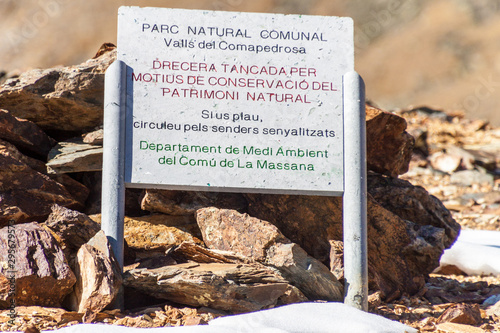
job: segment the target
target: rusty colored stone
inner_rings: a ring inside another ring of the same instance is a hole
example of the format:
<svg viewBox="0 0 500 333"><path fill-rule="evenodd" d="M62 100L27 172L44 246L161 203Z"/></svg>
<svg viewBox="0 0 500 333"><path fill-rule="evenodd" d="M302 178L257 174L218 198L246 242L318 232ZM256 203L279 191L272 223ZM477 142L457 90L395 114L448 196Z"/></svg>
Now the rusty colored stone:
<svg viewBox="0 0 500 333"><path fill-rule="evenodd" d="M367 165L368 169L380 173L389 175L396 177L407 172L411 158L415 140L406 130L407 124L405 119L395 114L367 105L366 108L366 126L367 148Z"/></svg>
<svg viewBox="0 0 500 333"><path fill-rule="evenodd" d="M29 306L33 305L59 307L65 296L71 292L76 279L67 262L62 251L54 237L46 230L36 222L4 227L0 231L0 261L7 263L0 268L0 308L8 308L13 300L17 306ZM15 289L13 286L12 281L15 281Z"/></svg>

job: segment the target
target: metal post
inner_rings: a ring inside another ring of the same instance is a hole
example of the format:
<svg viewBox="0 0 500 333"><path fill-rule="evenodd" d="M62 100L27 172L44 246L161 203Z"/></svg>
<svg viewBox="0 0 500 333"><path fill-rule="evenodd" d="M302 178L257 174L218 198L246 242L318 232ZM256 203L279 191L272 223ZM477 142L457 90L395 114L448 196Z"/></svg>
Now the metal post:
<svg viewBox="0 0 500 333"><path fill-rule="evenodd" d="M102 172L101 228L105 233L110 243L121 270L123 272L124 226L125 194L124 173L125 141L126 72L126 65L121 61L117 60L106 70L105 79L104 120L103 165ZM123 294L120 292L115 303L115 307L123 308Z"/></svg>
<svg viewBox="0 0 500 333"><path fill-rule="evenodd" d="M344 113L344 180L343 213L344 257L345 296L344 303L364 311L368 311L368 281L367 248L367 179L366 156L365 89L362 78L355 72L348 72L343 79Z"/></svg>

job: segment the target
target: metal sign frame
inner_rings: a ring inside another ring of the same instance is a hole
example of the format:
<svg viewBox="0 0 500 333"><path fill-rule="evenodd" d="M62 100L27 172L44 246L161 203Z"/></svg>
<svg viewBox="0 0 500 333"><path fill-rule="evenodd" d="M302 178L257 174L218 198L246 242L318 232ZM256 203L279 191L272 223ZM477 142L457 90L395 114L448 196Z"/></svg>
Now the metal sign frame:
<svg viewBox="0 0 500 333"><path fill-rule="evenodd" d="M368 304L367 229L367 188L365 102L365 89L363 81L355 71L343 74L343 109L344 174L343 211L344 249L345 303L367 312ZM123 270L124 228L125 194L126 125L127 91L127 66L122 60L117 60L106 70L105 81L104 124L104 145L102 181L102 227L110 242L119 265ZM124 300L117 300L116 306L121 307Z"/></svg>

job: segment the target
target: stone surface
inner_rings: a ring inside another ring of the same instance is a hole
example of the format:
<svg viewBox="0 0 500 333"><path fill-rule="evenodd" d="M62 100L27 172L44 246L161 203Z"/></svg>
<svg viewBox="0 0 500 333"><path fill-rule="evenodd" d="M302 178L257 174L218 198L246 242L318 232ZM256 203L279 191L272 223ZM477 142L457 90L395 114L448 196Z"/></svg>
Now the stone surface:
<svg viewBox="0 0 500 333"><path fill-rule="evenodd" d="M204 207L211 206L233 209L240 211L246 209L247 203L243 196L239 194L234 194L215 192L196 192L178 191L156 190L147 189L141 203L141 208L144 210L171 215L192 215L199 209Z"/></svg>
<svg viewBox="0 0 500 333"><path fill-rule="evenodd" d="M122 278L119 266L113 254L109 243L102 229L96 235L80 248L77 254L77 259L75 267L75 273L77 280L74 290L74 294L76 306L73 310L84 314L83 319L84 322L91 322L95 319L96 315L113 301L120 289L122 282Z"/></svg>
<svg viewBox="0 0 500 333"><path fill-rule="evenodd" d="M500 318L500 301L499 301L495 303L495 304L488 307L486 313L490 316L495 316L499 318Z"/></svg>
<svg viewBox="0 0 500 333"><path fill-rule="evenodd" d="M474 184L489 184L494 185L494 176L490 174L481 172L476 170L462 170L464 171L459 171L452 174L450 179L451 183L456 184L462 186L470 186Z"/></svg>
<svg viewBox="0 0 500 333"><path fill-rule="evenodd" d="M57 131L81 131L90 129L102 124L103 110L104 73L107 68L114 60L117 52L113 50L104 53L99 57L87 61L79 65L67 67L56 67L44 70L36 69L23 73L18 77L7 80L0 88L0 105L17 117L29 120L35 123L44 130Z"/></svg>
<svg viewBox="0 0 500 333"><path fill-rule="evenodd" d="M413 229L418 232L423 228L428 230L422 230L422 235L430 244L434 243L432 240L432 233L439 230L431 230L430 226L444 230L446 236L436 237L435 244L437 247L441 239L445 248L449 248L454 242L460 230L460 225L453 219L452 215L439 200L422 187L412 185L409 181L372 174L368 176L368 191L373 198L381 205L404 220L410 221L415 225ZM425 237L424 233L429 233ZM440 255L436 257L439 259Z"/></svg>
<svg viewBox="0 0 500 333"><path fill-rule="evenodd" d="M10 271L15 270L15 306L32 305L58 307L66 295L70 293L76 281L75 276L71 270L58 243L50 233L36 222L0 228L0 251L1 261L5 263L0 269L0 307L5 308L9 307L11 298L14 292L9 295L11 290L9 280L14 275ZM14 254L9 257L9 250L13 250Z"/></svg>
<svg viewBox="0 0 500 333"><path fill-rule="evenodd" d="M270 269L258 264L186 263L174 265L167 265L152 269L142 268L125 269L124 280L124 286L132 287L158 298L163 298L178 303L193 306L203 306L235 313L249 312L276 306L282 296L286 296L289 289L288 283Z"/></svg>
<svg viewBox="0 0 500 333"><path fill-rule="evenodd" d="M447 153L441 152L437 152L430 156L430 162L433 168L440 171L447 173L451 173L455 171L460 167L462 160L461 156L454 155Z"/></svg>
<svg viewBox="0 0 500 333"><path fill-rule="evenodd" d="M463 324L453 323L441 323L435 327L437 332L450 333L485 333L485 330L481 329L481 328Z"/></svg>
<svg viewBox="0 0 500 333"><path fill-rule="evenodd" d="M103 145L104 134L103 129L99 129L99 130L94 131L86 134L83 138L83 142L92 145Z"/></svg>
<svg viewBox="0 0 500 333"><path fill-rule="evenodd" d="M51 207L52 211L43 225L49 229L59 243L69 263L73 265L77 253L82 245L86 243L100 231L100 225L84 214L58 205L54 205Z"/></svg>
<svg viewBox="0 0 500 333"><path fill-rule="evenodd" d="M51 149L48 155L47 169L49 173L68 173L81 172L98 171L102 170L102 165L103 147L101 146L84 143L82 138L75 138L70 140L60 142Z"/></svg>
<svg viewBox="0 0 500 333"><path fill-rule="evenodd" d="M466 304L462 303L462 304L453 305L446 309L443 313L438 319L438 323L450 322L459 324L474 325L478 325L482 323L481 312L478 304Z"/></svg>
<svg viewBox="0 0 500 333"><path fill-rule="evenodd" d="M204 243L201 240L194 236L184 227L167 226L162 224L154 224L147 221L147 216L144 220L140 217L134 218L127 218L125 220L125 225L124 238L128 245L136 254L137 258L153 256L155 253L160 254L164 254L167 249L185 242L194 242L200 244Z"/></svg>
<svg viewBox="0 0 500 333"><path fill-rule="evenodd" d="M368 169L384 174L387 174L396 177L408 171L415 140L406 130L407 126L405 119L395 114L373 107L366 105L367 164Z"/></svg>
<svg viewBox="0 0 500 333"><path fill-rule="evenodd" d="M276 269L284 278L303 292L311 300L321 300L340 301L343 297L343 288L329 269L320 262L307 254L302 248L288 239L272 224L233 210L221 209L211 207L197 210L197 221L201 229L204 241L209 248L234 252L253 259Z"/></svg>
<svg viewBox="0 0 500 333"><path fill-rule="evenodd" d="M0 109L0 138L14 144L17 148L34 154L45 159L53 144L51 140L37 125L30 121L14 117L9 111Z"/></svg>
<svg viewBox="0 0 500 333"><path fill-rule="evenodd" d="M343 254L344 254L343 241L337 240L330 240L329 242L331 246L330 253L330 269L331 271L339 281L343 281L344 277Z"/></svg>
<svg viewBox="0 0 500 333"><path fill-rule="evenodd" d="M444 207L434 204L424 216L419 216L416 222L405 220L410 217L409 211L401 217L384 208L369 194L368 199L368 253L370 289L381 290L386 299L398 297L404 293L415 294L423 288L426 275L438 267L440 257L446 244L454 241L453 235L457 233L453 220L438 218L450 214ZM342 241L342 199L335 197L323 197L247 194L246 196L249 201L249 214L272 223L277 226L284 235L302 247L311 255L326 264L330 263L331 240ZM426 197L424 192L420 198L408 190L406 201L416 207ZM341 270L341 267L331 267L335 271ZM419 225L429 219L428 224ZM422 202L427 205L431 200Z"/></svg>
<svg viewBox="0 0 500 333"><path fill-rule="evenodd" d="M66 207L77 208L83 208L83 203L81 199L86 196L84 192L77 192L75 198L65 186L46 175L32 168L37 166L36 160L23 157L20 153L13 145L0 141L0 226L4 226L11 220L17 223L36 220L43 221L50 214L50 207L54 204L58 204ZM67 178L61 181L68 183ZM78 190L82 187L73 187ZM76 184L73 180L71 183Z"/></svg>
<svg viewBox="0 0 500 333"><path fill-rule="evenodd" d="M208 249L192 242L184 242L174 248L168 253L176 262L181 263L195 262L198 263L253 263L255 262L251 259L233 252Z"/></svg>

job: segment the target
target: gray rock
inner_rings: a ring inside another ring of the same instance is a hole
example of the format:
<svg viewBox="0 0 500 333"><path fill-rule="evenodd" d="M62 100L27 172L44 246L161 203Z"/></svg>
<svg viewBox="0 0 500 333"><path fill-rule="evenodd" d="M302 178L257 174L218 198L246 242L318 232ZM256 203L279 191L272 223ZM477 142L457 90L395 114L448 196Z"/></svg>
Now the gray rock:
<svg viewBox="0 0 500 333"><path fill-rule="evenodd" d="M476 170L466 170L462 171L459 171L452 174L450 178L451 183L463 186L470 186L473 184L483 184L488 183L486 184L494 185L494 176L490 174L481 172Z"/></svg>

